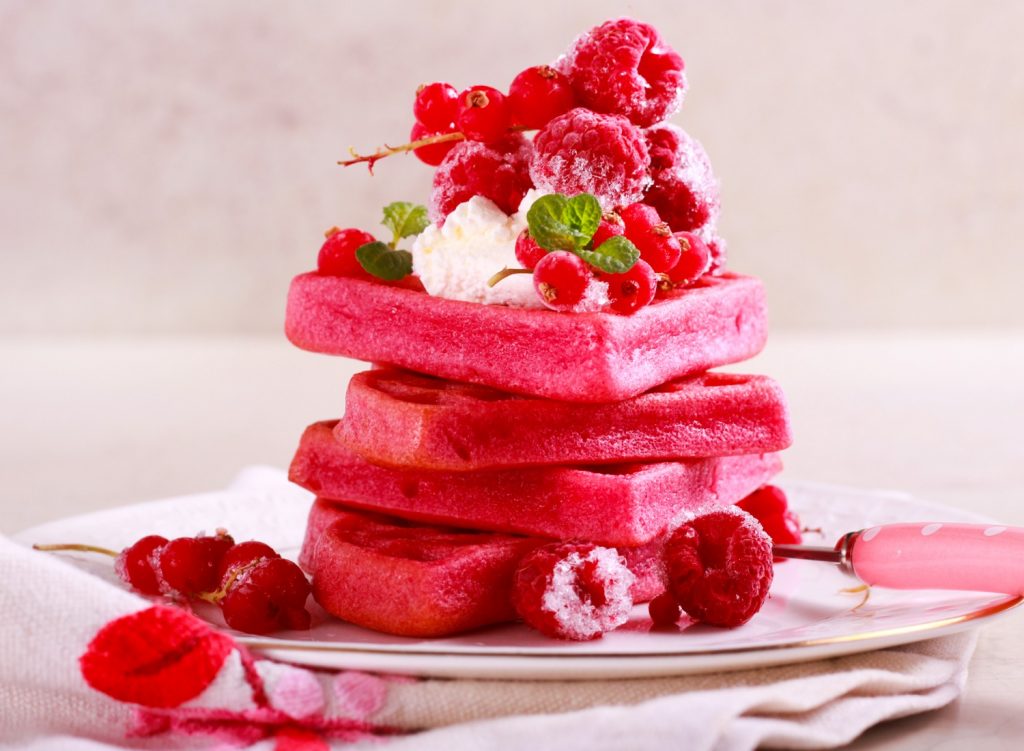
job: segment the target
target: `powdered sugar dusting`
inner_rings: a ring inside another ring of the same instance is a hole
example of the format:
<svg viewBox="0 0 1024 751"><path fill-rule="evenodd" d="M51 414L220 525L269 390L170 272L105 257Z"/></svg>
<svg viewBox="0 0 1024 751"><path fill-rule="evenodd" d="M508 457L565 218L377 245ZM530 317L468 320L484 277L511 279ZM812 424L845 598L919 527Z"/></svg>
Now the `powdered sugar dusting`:
<svg viewBox="0 0 1024 751"><path fill-rule="evenodd" d="M622 559L613 548L595 547L584 555L574 550L555 565L550 582L542 601L542 607L553 614L566 635L574 639L585 640L618 627L626 621L633 603L629 591L635 578ZM593 565L594 577L604 584L605 602L596 606L589 598L581 597L579 574L581 568L589 563Z"/></svg>
<svg viewBox="0 0 1024 751"><path fill-rule="evenodd" d="M715 227L720 210L720 189L706 152L700 142L675 125L663 124L648 129L645 133L650 155L653 182L645 197L645 201L656 208L663 219L668 222L674 231L697 231L702 227ZM711 238L700 235L706 242Z"/></svg>

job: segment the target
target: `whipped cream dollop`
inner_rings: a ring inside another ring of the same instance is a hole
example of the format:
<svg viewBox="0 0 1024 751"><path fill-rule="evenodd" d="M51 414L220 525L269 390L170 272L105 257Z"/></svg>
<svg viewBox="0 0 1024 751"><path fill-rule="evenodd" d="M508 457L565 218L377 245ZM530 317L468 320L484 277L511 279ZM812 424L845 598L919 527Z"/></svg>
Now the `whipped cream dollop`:
<svg viewBox="0 0 1024 751"><path fill-rule="evenodd" d="M440 226L432 224L416 237L412 245L413 269L429 294L450 299L489 304L503 304L522 307L539 308L543 306L534 289L532 274L520 274L507 277L493 287L487 287L488 280L503 269L521 267L515 256L515 240L526 227L526 211L542 193L531 190L524 198L517 213L509 216L490 200L476 195L455 208Z"/></svg>

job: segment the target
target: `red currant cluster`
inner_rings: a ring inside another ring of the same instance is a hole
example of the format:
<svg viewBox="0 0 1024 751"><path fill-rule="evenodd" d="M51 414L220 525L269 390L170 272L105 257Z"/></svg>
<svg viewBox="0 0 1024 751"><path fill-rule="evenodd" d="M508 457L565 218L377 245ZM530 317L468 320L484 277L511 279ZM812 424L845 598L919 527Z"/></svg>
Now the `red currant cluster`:
<svg viewBox="0 0 1024 751"><path fill-rule="evenodd" d="M168 539L157 534L143 537L119 553L99 547L79 545L44 545L35 548L48 551L75 550L100 553L115 557L115 570L120 579L140 593L152 596L163 596L179 602L204 601L219 605L228 626L243 632L261 634L285 629L302 630L310 628L310 615L306 608L306 602L311 590L308 580L296 564L283 558L270 546L258 541L236 543L224 530L218 530L216 534Z"/></svg>
<svg viewBox="0 0 1024 751"><path fill-rule="evenodd" d="M415 155L428 165L438 166L459 139L493 143L507 136L510 130L524 130L541 128L554 118L570 110L575 104L575 98L567 77L550 66L542 65L529 68L519 73L511 83L507 95L490 86L474 86L459 92L450 84L438 82L423 85L417 91L412 110L416 119L410 135L411 142L429 140L428 144L414 148Z"/></svg>
<svg viewBox="0 0 1024 751"><path fill-rule="evenodd" d="M668 224L662 221L656 208L642 203L633 203L618 211L605 213L591 241L596 248L613 236L624 236L633 243L640 252L640 258L627 272L615 274L595 269L576 254L562 251L549 252L538 244L527 229L517 239L515 250L517 259L525 269L533 271L534 285L541 300L550 308L557 311L578 311L588 298L600 302L601 306L620 314L630 314L652 302L658 292L692 284L706 272L709 261L709 251L702 239L690 232L672 232ZM607 303L601 298L603 290L595 289L601 282L606 286Z"/></svg>

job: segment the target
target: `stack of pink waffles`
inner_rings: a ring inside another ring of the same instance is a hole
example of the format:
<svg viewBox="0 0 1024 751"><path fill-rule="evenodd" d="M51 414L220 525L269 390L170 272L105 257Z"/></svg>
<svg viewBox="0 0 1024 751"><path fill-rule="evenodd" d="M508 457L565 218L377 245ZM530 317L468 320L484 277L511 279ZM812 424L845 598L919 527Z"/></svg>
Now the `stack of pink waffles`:
<svg viewBox="0 0 1024 751"><path fill-rule="evenodd" d="M420 86L412 106L412 142L341 162L369 165L404 150L435 168L429 208L399 201L383 208L389 242L356 228L329 230L315 271L292 280L285 332L302 349L359 359L376 365L351 379L343 417L308 427L290 468L291 480L316 494L300 562L312 574L314 596L327 611L347 621L384 632L412 636L440 636L514 619L513 577L525 555L555 540L613 547L632 572L632 601L645 602L663 592L661 549L668 533L697 510L740 502L781 470L777 453L791 442L782 390L767 377L708 372L711 368L752 358L763 347L768 330L761 281L729 272L717 224L720 208L717 180L701 144L669 120L680 109L687 86L683 60L651 25L617 18L582 34L552 65L535 65L520 72L504 90L478 84L462 91L441 81Z"/></svg>
<svg viewBox="0 0 1024 751"><path fill-rule="evenodd" d="M780 386L767 377L706 372L708 368L749 358L762 348L767 333L761 282L727 272L672 291L630 316L602 312L574 314L479 304L435 297L409 286L390 286L362 279L309 273L294 279L289 296L286 331L293 344L308 350L386 363L356 375L348 386L344 419L315 423L306 430L290 468L291 480L316 494L300 561L312 576L315 598L338 618L379 631L410 636L441 636L516 618L509 595L517 563L529 550L553 540L587 541L616 548L636 576L633 599L640 603L660 593L659 545L675 520L710 504L735 504L782 469L776 453L790 444L790 427Z"/></svg>

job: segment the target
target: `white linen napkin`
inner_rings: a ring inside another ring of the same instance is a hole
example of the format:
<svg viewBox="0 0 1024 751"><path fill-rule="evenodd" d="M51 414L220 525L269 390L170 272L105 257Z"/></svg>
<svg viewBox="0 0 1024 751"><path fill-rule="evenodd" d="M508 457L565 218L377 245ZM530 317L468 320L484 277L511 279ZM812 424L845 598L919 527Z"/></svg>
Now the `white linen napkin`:
<svg viewBox="0 0 1024 751"><path fill-rule="evenodd" d="M293 751L385 744L394 749L623 749L686 749L727 751L759 747L828 748L843 745L877 722L942 707L960 695L976 639L973 632L867 653L807 663L744 671L652 679L576 681L522 681L418 679L345 671L331 674L255 658L230 638L169 607L154 604L50 554L34 552L24 544L0 537L0 738L3 748L69 749L245 747ZM258 491L266 503L287 489L280 473L257 468L244 472L230 493L210 494L220 518L246 515ZM138 666L122 647L132 634L144 634L150 646L167 637L177 650L167 664ZM181 681L195 681L194 695L167 706L150 706L158 680ZM89 647L103 629L115 647L112 655ZM194 533L207 521L179 517L180 533ZM154 518L173 513L175 506L155 503ZM110 546L130 544L109 529ZM281 546L268 525L267 541ZM282 514L305 513L291 504ZM103 514L92 517L102 526Z"/></svg>

